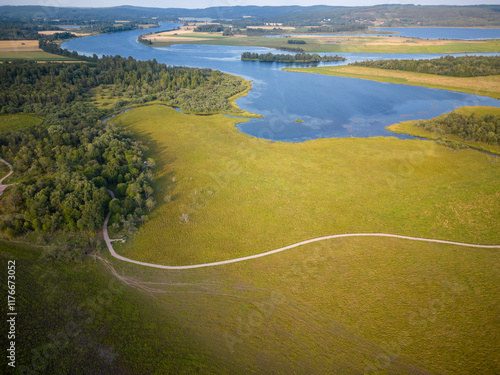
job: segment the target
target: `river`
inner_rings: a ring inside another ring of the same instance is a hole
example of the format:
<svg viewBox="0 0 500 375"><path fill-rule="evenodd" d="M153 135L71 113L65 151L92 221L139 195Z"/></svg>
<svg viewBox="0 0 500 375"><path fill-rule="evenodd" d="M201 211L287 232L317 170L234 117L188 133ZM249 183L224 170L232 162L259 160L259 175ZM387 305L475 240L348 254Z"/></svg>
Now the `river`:
<svg viewBox="0 0 500 375"><path fill-rule="evenodd" d="M262 53L273 51L266 48L205 45L178 45L162 48L151 48L137 42L137 38L145 30L135 30L127 32L107 34L76 39L65 42L61 47L84 54L131 56L139 60L155 59L168 65L217 69L252 81L252 90L244 97L237 100L237 104L243 109L263 115L264 119L253 119L237 126L240 131L249 135L271 140L298 142L319 138L348 137L397 136L404 139L406 135L396 135L385 130L386 126L404 120L432 118L462 106L479 105L500 106L500 101L491 98L463 93L412 86L381 83L358 79L286 72L280 69L291 64L240 61L241 53L247 51ZM347 58L346 62L324 63L319 65L333 65L368 59L411 58L437 58L440 54L366 54L346 53L341 55ZM166 30L182 24L162 23L159 29Z"/></svg>

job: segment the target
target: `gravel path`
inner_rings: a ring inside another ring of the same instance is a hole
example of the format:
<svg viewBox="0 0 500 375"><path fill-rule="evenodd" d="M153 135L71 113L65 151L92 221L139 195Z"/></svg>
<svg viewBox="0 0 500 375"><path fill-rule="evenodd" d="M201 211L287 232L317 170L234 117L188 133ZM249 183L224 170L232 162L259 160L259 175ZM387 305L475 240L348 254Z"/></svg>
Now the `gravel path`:
<svg viewBox="0 0 500 375"><path fill-rule="evenodd" d="M332 235L310 239L273 250L249 256L214 262L180 266L169 266L150 263L133 260L122 256L115 252L108 234L107 226L110 215L109 212L103 225L103 233L106 244L112 256L123 261L143 266L169 270L173 270L190 269L216 266L245 261L270 255L311 243L331 239L349 237L390 237L408 240L430 242L455 245L459 246L481 248L496 248L500 249L500 245L486 245L470 244L443 240L422 238L380 233L362 233L340 234ZM109 190L111 197L114 198L114 194Z"/></svg>

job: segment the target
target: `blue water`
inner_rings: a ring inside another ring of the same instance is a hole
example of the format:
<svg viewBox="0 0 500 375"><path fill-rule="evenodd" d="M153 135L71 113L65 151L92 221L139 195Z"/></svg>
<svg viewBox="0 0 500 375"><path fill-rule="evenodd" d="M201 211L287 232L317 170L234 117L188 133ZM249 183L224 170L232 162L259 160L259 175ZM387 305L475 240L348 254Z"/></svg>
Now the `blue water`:
<svg viewBox="0 0 500 375"><path fill-rule="evenodd" d="M358 79L286 72L280 69L293 64L263 63L240 60L241 53L247 51L262 53L271 51L266 48L201 45L179 45L163 48L153 48L141 45L136 40L143 30L127 32L108 34L71 40L63 44L63 48L86 54L131 56L140 60L155 59L168 65L210 68L241 76L252 81L252 89L247 96L237 100L237 104L243 109L263 115L264 119L254 119L236 126L244 133L265 139L295 142L300 142L312 139L334 137L363 137L395 135L385 130L385 126L404 120L432 118L464 105L487 105L500 107L500 101L486 97L455 92L402 85L380 83ZM319 65L337 65L365 59L398 58L435 58L442 55L430 54L350 54L340 54L347 58L347 62L323 63ZM162 29L170 29L181 24L162 24ZM295 122L297 118L304 122Z"/></svg>
<svg viewBox="0 0 500 375"><path fill-rule="evenodd" d="M396 32L398 36L422 38L423 39L449 39L472 40L500 39L500 28L487 29L479 28L446 28L427 27L423 28L374 28L371 30L380 31Z"/></svg>

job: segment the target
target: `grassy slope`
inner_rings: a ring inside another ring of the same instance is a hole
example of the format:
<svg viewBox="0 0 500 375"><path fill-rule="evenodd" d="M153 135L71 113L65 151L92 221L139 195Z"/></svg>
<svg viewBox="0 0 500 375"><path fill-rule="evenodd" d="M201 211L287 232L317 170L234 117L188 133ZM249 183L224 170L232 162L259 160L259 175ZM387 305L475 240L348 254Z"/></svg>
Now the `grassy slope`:
<svg viewBox="0 0 500 375"><path fill-rule="evenodd" d="M284 68L289 71L324 74L328 75L350 77L391 83L411 85L465 92L473 94L489 96L500 100L500 76L473 77L469 78L441 76L435 75L410 72L396 71L384 69L371 68L352 66L335 66L333 67L307 68Z"/></svg>
<svg viewBox="0 0 500 375"><path fill-rule="evenodd" d="M0 116L0 131L4 131L11 130L20 129L36 125L41 124L43 120L39 118L24 114L14 114L10 115L4 115ZM0 163L0 178L7 174L11 170L4 163ZM5 181L5 183L9 183L9 181Z"/></svg>
<svg viewBox="0 0 500 375"><path fill-rule="evenodd" d="M451 134L441 135L426 130L420 127L413 125L418 121L406 121L404 122L398 123L387 127L387 129L396 133L411 134L409 135L430 139L440 139L455 142L459 142L474 148L500 155L500 145L489 145L485 143L479 142L465 141L459 137ZM469 114L473 113L479 116L486 114L500 115L500 108L494 107L463 107L452 112L456 113Z"/></svg>
<svg viewBox="0 0 500 375"><path fill-rule="evenodd" d="M298 38L307 39L307 44L298 46L308 52L330 52L347 53L351 52L364 53L462 53L495 52L500 51L500 40L476 41L428 41L415 38L383 37L359 36L318 36L308 37L297 35ZM156 42L149 46L156 47L163 47L175 44L202 44L248 46L274 48L293 47L297 46L288 44L286 38L251 37L241 36L217 38L212 37L205 40L189 40L193 37L191 33L189 36L177 35L174 42Z"/></svg>
<svg viewBox="0 0 500 375"><path fill-rule="evenodd" d="M6 292L7 260L16 260L16 309L17 313L16 360L17 369L21 371L23 366L37 370L39 374L146 374L191 374L204 368L206 374L229 373L224 364L211 356L209 351L195 342L188 332L179 330L178 316L173 315L171 310L157 305L155 301L116 280L102 264L85 257L73 262L44 260L43 253L49 251L23 245L0 242L0 263L2 267L2 295L7 301ZM6 337L2 337L3 346L7 349ZM5 355L1 366L6 367Z"/></svg>
<svg viewBox="0 0 500 375"><path fill-rule="evenodd" d="M138 259L167 264L181 264L220 259L267 250L315 236L343 232L380 231L485 243L498 243L500 166L497 159L471 150L454 151L430 142L397 140L388 138L319 140L298 144L272 143L240 134L233 126L235 120L220 116L202 117L187 116L163 107L146 107L124 113L116 119L149 143L158 164L157 200L169 193L174 200L159 207L151 220L124 246L116 244L120 253ZM213 348L213 355L245 373L362 373L367 369L399 374L414 373L419 369L433 373L458 374L499 372L500 366L495 351L498 335L499 251L462 248L392 239L352 238L312 244L261 259L219 267L171 273L123 264L124 273L137 276L164 291L155 296L182 318L182 329L193 334L200 346ZM181 212L191 213L189 223L180 223Z"/></svg>
<svg viewBox="0 0 500 375"><path fill-rule="evenodd" d="M313 237L346 232L382 232L484 243L500 242L498 223L500 215L500 167L494 158L471 150L454 151L429 142L415 140L402 141L390 138L317 140L298 144L274 143L246 136L234 128L235 119L220 116L198 117L181 114L169 108L152 106L132 110L114 118L130 128L151 147L158 164L157 201L161 203L149 222L122 248L116 247L126 256L145 261L167 264L187 264L225 259L261 252ZM189 215L189 222L185 223L180 218L183 213ZM165 195L170 195L174 201L163 204Z"/></svg>

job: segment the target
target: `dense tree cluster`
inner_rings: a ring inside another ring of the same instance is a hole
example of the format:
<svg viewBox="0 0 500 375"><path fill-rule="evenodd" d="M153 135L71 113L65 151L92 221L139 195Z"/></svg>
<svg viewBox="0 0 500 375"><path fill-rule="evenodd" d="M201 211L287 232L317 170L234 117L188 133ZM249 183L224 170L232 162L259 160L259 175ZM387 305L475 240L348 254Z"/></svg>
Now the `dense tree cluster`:
<svg viewBox="0 0 500 375"><path fill-rule="evenodd" d="M288 39L287 42L289 44L306 44L306 41L302 39Z"/></svg>
<svg viewBox="0 0 500 375"><path fill-rule="evenodd" d="M479 76L496 75L500 74L500 57L496 56L465 56L461 57L447 56L436 59L408 60L370 60L351 63L351 65L406 71L460 77L472 77Z"/></svg>
<svg viewBox="0 0 500 375"><path fill-rule="evenodd" d="M224 26L220 24L206 24L204 25L200 25L194 28L193 31L196 32L220 32L224 31Z"/></svg>
<svg viewBox="0 0 500 375"><path fill-rule="evenodd" d="M309 62L332 61L344 61L347 59L338 55L332 56L326 56L328 55L321 56L317 54L298 53L294 55L290 54L273 54L271 53L261 54L249 52L244 52L241 56L241 60L254 60L264 62L285 62L289 63L300 62Z"/></svg>
<svg viewBox="0 0 500 375"><path fill-rule="evenodd" d="M307 29L307 32L322 33L329 33L350 32L357 32L365 30L367 30L367 26L366 25L356 24L338 24L336 25L325 25L318 27L312 27Z"/></svg>
<svg viewBox="0 0 500 375"><path fill-rule="evenodd" d="M107 212L111 211L110 226L131 232L148 218L148 214L156 205L153 195L154 160L145 160L146 147L119 128L99 120L126 105L157 100L179 106L187 111L208 113L232 108L227 98L247 89L243 79L213 70L166 66L155 61L142 61L117 56L100 58L94 65L84 63L64 64L37 64L33 62L17 61L0 65L0 114L26 112L45 117L45 122L41 125L0 134L0 154L14 166L17 183L0 198L0 230L11 237L34 231L44 234L52 234L55 230L81 233L85 231L95 232L101 228ZM104 88L116 102L109 110L100 109L92 103L92 91L98 87ZM111 201L107 188L115 192L117 198Z"/></svg>
<svg viewBox="0 0 500 375"><path fill-rule="evenodd" d="M417 122L416 125L430 131L440 134L449 134L456 135L465 140L470 141L482 142L493 145L500 144L500 116L489 114L478 116L474 114L467 115L467 114L452 113L448 115L440 118Z"/></svg>
<svg viewBox="0 0 500 375"><path fill-rule="evenodd" d="M152 171L143 162L146 148L121 129L105 124L97 123L93 125L81 124L73 126L50 125L46 124L21 130L0 134L0 152L12 164L19 182L12 187L12 191L0 202L0 229L11 237L31 231L51 233L58 230L95 232L101 228L109 208L110 196L106 190L109 186L118 193L118 199L112 203L114 215L112 221L119 223L127 223L128 227L141 220L145 220L145 216L154 205L151 185L154 179Z"/></svg>

